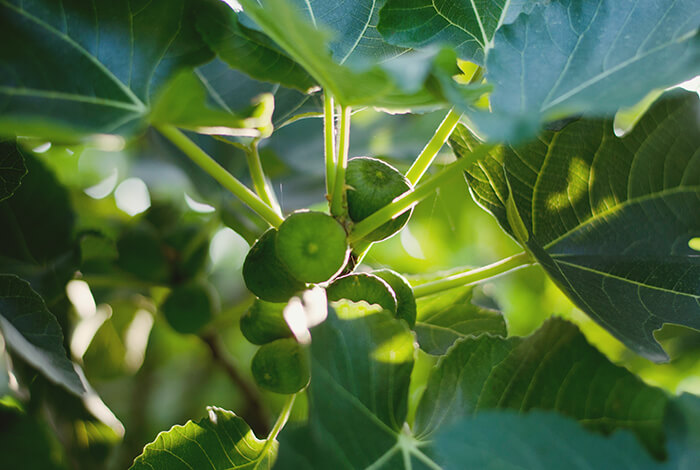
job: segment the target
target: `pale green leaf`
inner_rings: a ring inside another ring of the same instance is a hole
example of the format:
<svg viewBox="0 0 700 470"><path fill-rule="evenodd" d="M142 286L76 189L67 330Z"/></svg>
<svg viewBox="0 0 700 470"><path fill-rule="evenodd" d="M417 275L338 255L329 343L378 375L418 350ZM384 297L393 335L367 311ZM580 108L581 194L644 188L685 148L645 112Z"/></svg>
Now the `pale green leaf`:
<svg viewBox="0 0 700 470"><path fill-rule="evenodd" d="M27 282L13 275L0 273L0 330L11 352L19 356L40 371L52 381L79 395L86 391L71 362L66 355L61 328L53 314L48 310L43 300L30 286Z"/></svg>
<svg viewBox="0 0 700 470"><path fill-rule="evenodd" d="M695 0L660 1L654 0L554 0L535 7L529 15L521 15L512 24L502 26L494 36L494 47L489 51L486 62L486 79L495 86L490 99L492 115L474 115L474 120L490 138L514 140L532 137L539 123L558 119L581 113L598 116L613 113L619 108L634 105L653 90L669 87L700 74L700 11Z"/></svg>
<svg viewBox="0 0 700 470"><path fill-rule="evenodd" d="M198 470L202 469L221 470L247 469L246 470L271 469L278 447L276 441L259 440L253 433L245 421L231 412L217 407L207 407L208 416L198 421L188 421L184 426L176 425L169 430L159 434L154 442L146 445L142 454L136 458L130 470Z"/></svg>
<svg viewBox="0 0 700 470"><path fill-rule="evenodd" d="M668 358L652 334L665 323L674 323L700 329L700 255L688 243L700 234L700 133L698 125L698 96L694 93L676 92L654 105L630 133L621 138L615 137L612 120L581 120L570 124L558 132L546 132L537 141L516 147L501 147L469 170L468 180L476 201L493 214L508 233L515 233L508 220L506 206L509 183L519 213L530 236L526 245L559 287L585 312L634 351L659 362ZM451 145L458 155L468 153L477 143L463 126L451 138Z"/></svg>

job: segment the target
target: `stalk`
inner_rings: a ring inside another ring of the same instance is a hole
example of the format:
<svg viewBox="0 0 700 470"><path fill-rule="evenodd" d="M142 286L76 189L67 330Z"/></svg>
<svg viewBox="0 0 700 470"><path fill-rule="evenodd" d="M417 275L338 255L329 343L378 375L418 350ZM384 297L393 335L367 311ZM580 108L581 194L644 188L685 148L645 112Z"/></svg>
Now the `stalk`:
<svg viewBox="0 0 700 470"><path fill-rule="evenodd" d="M451 289L481 282L488 279L498 276L516 269L534 264L532 257L526 251L486 266L457 273L441 279L416 286L413 289L416 298L425 296Z"/></svg>
<svg viewBox="0 0 700 470"><path fill-rule="evenodd" d="M281 210L273 190L268 183L264 174L258 149L259 140L255 139L246 150L246 157L252 181L257 195L270 207L281 216Z"/></svg>
<svg viewBox="0 0 700 470"><path fill-rule="evenodd" d="M335 139L334 106L332 95L324 93L324 150L326 174L326 192L329 203L333 198L333 193L335 180L336 166Z"/></svg>
<svg viewBox="0 0 700 470"><path fill-rule="evenodd" d="M345 218L347 211L347 200L345 182L345 176L349 146L351 111L350 106L342 106L341 111L338 156L336 168L336 174L331 203L331 214L341 219Z"/></svg>
<svg viewBox="0 0 700 470"><path fill-rule="evenodd" d="M453 131L460 119L461 113L457 112L452 108L447 114L433 135L414 162L406 174L406 178L414 185L419 181L432 163L440 150Z"/></svg>
<svg viewBox="0 0 700 470"><path fill-rule="evenodd" d="M174 144L194 162L247 205L262 218L272 226L277 227L283 222L282 217L278 214L258 196L232 175L210 156L200 148L185 135L175 127L170 125L160 125L155 128Z"/></svg>
<svg viewBox="0 0 700 470"><path fill-rule="evenodd" d="M291 394L287 399L273 427L267 438L266 446L270 445L275 440L279 433L285 425L289 417L295 401L297 394Z"/></svg>
<svg viewBox="0 0 700 470"><path fill-rule="evenodd" d="M476 160L480 159L490 151L493 145L482 144L473 151L469 156L461 158L446 167L436 174L415 187L412 191L408 191L395 199L390 203L354 225L353 229L348 238L349 243L354 244L387 222L395 218L411 207L432 194L439 187L458 175Z"/></svg>

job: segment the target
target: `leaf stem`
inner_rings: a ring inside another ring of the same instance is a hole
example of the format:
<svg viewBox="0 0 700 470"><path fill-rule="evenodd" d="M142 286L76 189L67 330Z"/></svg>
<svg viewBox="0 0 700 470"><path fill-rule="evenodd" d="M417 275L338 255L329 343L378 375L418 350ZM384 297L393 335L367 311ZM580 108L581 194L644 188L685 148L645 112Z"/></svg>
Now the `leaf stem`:
<svg viewBox="0 0 700 470"><path fill-rule="evenodd" d="M429 196L438 188L454 177L458 175L476 160L482 158L494 145L482 144L469 155L459 159L444 168L439 172L411 190L404 193L396 198L390 203L354 225L352 232L348 235L348 242L353 245L382 225L398 216L414 205Z"/></svg>
<svg viewBox="0 0 700 470"><path fill-rule="evenodd" d="M326 191L329 202L332 201L335 180L336 166L335 137L334 106L332 97L327 91L324 95L324 131L325 141L324 150L326 174Z"/></svg>
<svg viewBox="0 0 700 470"><path fill-rule="evenodd" d="M432 163L440 150L456 126L459 121L461 114L452 108L447 114L431 138L411 166L406 174L406 178L414 185L418 182Z"/></svg>
<svg viewBox="0 0 700 470"><path fill-rule="evenodd" d="M160 125L156 127L160 133L166 137L181 150L194 162L235 195L272 226L277 227L283 222L282 217L278 214L257 195L227 171L216 161L193 142L184 134L175 127L170 125Z"/></svg>
<svg viewBox="0 0 700 470"><path fill-rule="evenodd" d="M297 394L291 394L287 399L274 425L267 438L267 443L270 443L276 439L279 433L285 425L289 417L295 401Z"/></svg>
<svg viewBox="0 0 700 470"><path fill-rule="evenodd" d="M279 215L282 216L279 204L273 190L265 177L258 149L259 139L254 139L246 149L246 157L252 181L256 192L259 197Z"/></svg>
<svg viewBox="0 0 700 470"><path fill-rule="evenodd" d="M339 137L338 157L336 168L336 174L331 203L331 214L343 220L347 212L347 200L345 182L345 173L347 166L347 161L349 146L351 111L351 107L342 105L341 110Z"/></svg>
<svg viewBox="0 0 700 470"><path fill-rule="evenodd" d="M522 267L534 264L533 258L526 251L486 266L457 273L441 279L416 286L413 289L416 298L433 294L447 290L480 282Z"/></svg>

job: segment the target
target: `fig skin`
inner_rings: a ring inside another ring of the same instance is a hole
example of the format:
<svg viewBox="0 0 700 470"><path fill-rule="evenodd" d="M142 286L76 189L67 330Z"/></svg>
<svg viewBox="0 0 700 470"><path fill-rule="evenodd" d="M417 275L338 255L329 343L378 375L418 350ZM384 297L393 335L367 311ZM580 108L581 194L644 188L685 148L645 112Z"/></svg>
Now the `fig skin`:
<svg viewBox="0 0 700 470"><path fill-rule="evenodd" d="M286 302L296 293L305 289L305 283L294 278L285 265L277 256L276 242L277 236L277 229L271 228L262 235L250 249L246 257L243 267L243 277L247 288L258 297L269 302Z"/></svg>
<svg viewBox="0 0 700 470"><path fill-rule="evenodd" d="M378 159L369 157L356 157L349 160L346 172L347 198L350 219L354 222L359 222L391 202L398 196L412 189L410 182L397 170L392 166ZM400 230L408 221L412 212L412 207L393 220L386 223L364 238L368 241L380 241L390 237Z"/></svg>

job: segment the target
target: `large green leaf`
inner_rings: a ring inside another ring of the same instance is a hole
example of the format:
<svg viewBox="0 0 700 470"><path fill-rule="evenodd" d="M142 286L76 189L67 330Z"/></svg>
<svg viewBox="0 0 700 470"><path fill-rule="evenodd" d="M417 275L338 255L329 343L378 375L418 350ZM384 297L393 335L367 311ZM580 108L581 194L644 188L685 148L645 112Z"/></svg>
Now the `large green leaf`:
<svg viewBox="0 0 700 470"><path fill-rule="evenodd" d="M384 61L406 52L405 48L392 45L384 41L377 29L380 10L385 0L291 0L315 25L329 29L334 33L329 43L329 48L335 61L339 63L347 63L357 66Z"/></svg>
<svg viewBox="0 0 700 470"><path fill-rule="evenodd" d="M10 197L19 186L23 177L27 172L22 155L14 141L4 141L0 140L0 202Z"/></svg>
<svg viewBox="0 0 700 470"><path fill-rule="evenodd" d="M634 105L652 90L671 86L700 74L700 10L694 0L660 1L652 0L553 0L534 7L530 15L521 15L512 24L502 26L494 36L494 47L489 51L486 62L486 78L495 86L490 101L493 114L476 120L490 137L512 139L530 137L539 122L563 118L577 113L602 114L615 112L618 108Z"/></svg>
<svg viewBox="0 0 700 470"><path fill-rule="evenodd" d="M458 339L488 333L500 336L506 336L506 325L504 317L498 312L481 307L472 303L472 287L462 289L458 289L429 297L418 299L418 312L416 324L414 329L421 349L430 354L443 355Z"/></svg>
<svg viewBox="0 0 700 470"><path fill-rule="evenodd" d="M127 133L140 127L153 97L162 85L179 70L192 67L210 59L211 55L194 28L194 11L207 6L190 0L132 0L125 2L106 0L40 0L32 2L17 0L0 0L0 134L35 135L60 139L75 139L94 133Z"/></svg>
<svg viewBox="0 0 700 470"><path fill-rule="evenodd" d="M616 366L590 345L574 325L559 319L548 320L534 335L523 338L516 337L507 339L488 335L459 341L441 360L431 374L428 385L417 410L414 426L416 437L427 440L442 427L456 420L490 409L511 409L522 412L538 409L555 411L578 420L586 427L606 434L621 428L633 431L656 455L663 455L663 419L668 398L661 390L647 385L626 369Z"/></svg>
<svg viewBox="0 0 700 470"><path fill-rule="evenodd" d="M264 81L280 83L285 86L295 88L304 92L315 86L315 82L306 71L266 36L241 24L238 15L233 12L231 8L221 1L213 1L214 7L201 13L198 18L198 27L206 42L216 51L220 58L234 68L245 72L253 78Z"/></svg>
<svg viewBox="0 0 700 470"><path fill-rule="evenodd" d="M501 226L530 250L555 282L581 309L637 353L659 362L668 358L652 334L665 323L674 323L700 329L700 255L689 246L689 241L700 234L700 132L698 126L698 97L695 93L676 92L652 107L631 132L622 138L614 136L612 120L581 120L570 124L559 132L548 132L530 144L498 149L468 172L468 181L476 201L496 216ZM477 143L463 126L450 138L451 145L458 156L467 152Z"/></svg>
<svg viewBox="0 0 700 470"><path fill-rule="evenodd" d="M331 311L327 320L312 330L312 358L309 423L306 427L282 433L278 468L392 469L404 468L404 462L428 459L404 426L407 411L408 389L415 351L412 336L406 325L385 312L361 316L357 309L351 308L335 314Z"/></svg>
<svg viewBox="0 0 700 470"><path fill-rule="evenodd" d="M63 335L60 327L54 316L47 308L42 298L30 287L29 283L13 275L0 274L0 330L10 350L35 367L54 382L63 386L75 394L83 394L85 390L80 379L66 355L63 345Z"/></svg>
<svg viewBox="0 0 700 470"><path fill-rule="evenodd" d="M582 469L600 469L631 470L663 469L667 467L651 458L629 433L619 433L608 438L587 432L574 421L552 413L534 412L524 415L506 412L485 412L473 418L463 420L442 430L435 440L436 453L442 468L451 470L464 469L497 470L573 468Z"/></svg>
<svg viewBox="0 0 700 470"><path fill-rule="evenodd" d="M337 26L338 22L330 21L315 25L312 16L305 17L299 9L285 0L263 0L262 7L252 0L242 0L245 11L270 38L292 59L304 68L319 85L332 93L339 103L346 105L371 105L393 109L432 106L443 100L425 87L433 76L443 77L446 73L440 57L434 52L411 52L394 57L380 63L367 59L357 52L357 65L352 67L342 65L330 54L329 45L334 33L327 28ZM344 10L353 15L362 10L362 5L351 4ZM467 88L466 95L460 94L467 102L471 89ZM207 23L206 27L217 28L216 24ZM364 36L360 35L358 39L361 43ZM366 21L365 26L369 29L370 23ZM478 88L475 98L482 90ZM231 10L230 15L236 14Z"/></svg>
<svg viewBox="0 0 700 470"><path fill-rule="evenodd" d="M160 433L154 442L147 445L141 455L134 460L131 470L176 470L181 469L185 470L204 469L220 470L247 469L271 469L277 450L277 441L258 440L244 420L233 413L216 407L208 407L208 416L198 421L188 421L184 426L176 425L168 431Z"/></svg>
<svg viewBox="0 0 700 470"><path fill-rule="evenodd" d="M445 44L453 47L460 58L483 64L485 51L491 44L495 32L504 20L510 3L505 0L476 1L472 0L388 0L381 10L378 30L388 42L402 46L420 48L435 44Z"/></svg>

